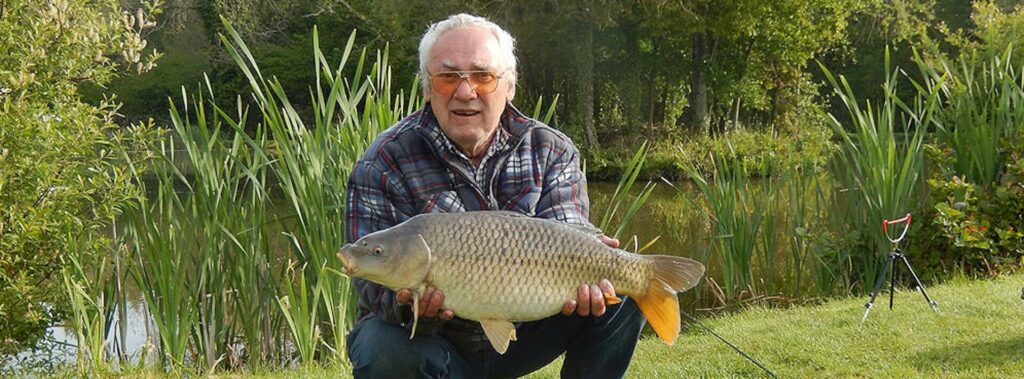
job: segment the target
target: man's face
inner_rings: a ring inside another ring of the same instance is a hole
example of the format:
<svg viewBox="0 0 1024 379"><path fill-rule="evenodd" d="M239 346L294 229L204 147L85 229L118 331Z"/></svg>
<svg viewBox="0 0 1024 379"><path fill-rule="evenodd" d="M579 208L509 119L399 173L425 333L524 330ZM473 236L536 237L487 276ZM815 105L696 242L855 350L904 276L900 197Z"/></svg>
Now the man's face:
<svg viewBox="0 0 1024 379"><path fill-rule="evenodd" d="M426 90L426 99L431 103L434 114L443 132L451 139L470 157L477 156L485 152L490 139L497 128L506 103L514 97L515 86L508 79L510 74L505 72L507 64L502 58L497 40L491 32L485 29L476 27L465 27L448 31L441 35L431 49L428 62L428 71L431 75L445 71L489 71L497 76L501 76L494 91L486 94L478 93L468 81L462 80L454 92L448 96L433 89Z"/></svg>

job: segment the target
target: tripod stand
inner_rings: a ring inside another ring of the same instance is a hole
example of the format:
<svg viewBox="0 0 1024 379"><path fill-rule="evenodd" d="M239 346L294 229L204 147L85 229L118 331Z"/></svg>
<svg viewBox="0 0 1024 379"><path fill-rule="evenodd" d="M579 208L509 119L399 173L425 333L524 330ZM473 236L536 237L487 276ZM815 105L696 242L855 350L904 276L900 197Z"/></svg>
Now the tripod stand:
<svg viewBox="0 0 1024 379"><path fill-rule="evenodd" d="M887 275L891 270L890 285L890 297L889 308L893 309L894 291L896 278L896 274L898 267L894 266L897 259L901 260L913 278L926 301L934 311L937 311L937 303L931 299L908 261L899 245L906 235L910 225L912 215L908 213L905 217L897 220L884 220L882 224L884 232L887 238L892 244L892 250L889 254L886 264L883 270L879 275L869 301L865 306L866 310L862 319L862 323L865 322L872 308L874 302L884 282ZM888 226L892 224L905 224L901 234L894 239L888 232Z"/></svg>

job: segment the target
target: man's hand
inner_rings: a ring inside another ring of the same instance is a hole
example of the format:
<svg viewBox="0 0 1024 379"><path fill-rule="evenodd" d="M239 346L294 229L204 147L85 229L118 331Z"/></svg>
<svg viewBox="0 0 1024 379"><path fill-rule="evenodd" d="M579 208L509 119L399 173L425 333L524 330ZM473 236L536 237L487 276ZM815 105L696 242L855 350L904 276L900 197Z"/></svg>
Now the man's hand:
<svg viewBox="0 0 1024 379"><path fill-rule="evenodd" d="M602 234L597 238L610 247L614 248L618 248L620 245L620 241L617 239L615 239L606 235Z"/></svg>
<svg viewBox="0 0 1024 379"><path fill-rule="evenodd" d="M438 290L431 286L428 286L418 302L418 309L414 310L421 316L435 318L440 318L444 320L449 320L453 319L455 315L453 311L449 309L443 308L444 300L444 295L442 291ZM404 288L396 291L396 297L397 303L404 304L412 304L412 289Z"/></svg>
<svg viewBox="0 0 1024 379"><path fill-rule="evenodd" d="M587 316L592 315L596 317L602 316L606 310L606 302L604 294L609 294L615 297L615 291L610 281L606 279L601 279L597 285L581 285L577 290L577 299L567 301L563 306L562 313L566 315L571 315L575 313L581 316Z"/></svg>
<svg viewBox="0 0 1024 379"><path fill-rule="evenodd" d="M603 315L606 310L606 302L604 296L605 293L615 296L615 291L613 286L610 281L606 279L602 279L597 285L581 285L577 291L577 299L568 301L563 305L562 313L569 316L575 312L581 316L593 315L597 317ZM609 247L616 248L620 246L619 240L610 237L602 234L598 238Z"/></svg>

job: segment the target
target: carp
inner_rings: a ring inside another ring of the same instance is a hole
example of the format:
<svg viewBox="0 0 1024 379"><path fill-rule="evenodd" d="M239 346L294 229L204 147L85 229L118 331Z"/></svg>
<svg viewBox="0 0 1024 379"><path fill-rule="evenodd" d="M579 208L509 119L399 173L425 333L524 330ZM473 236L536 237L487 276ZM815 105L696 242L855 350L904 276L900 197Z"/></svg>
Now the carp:
<svg viewBox="0 0 1024 379"><path fill-rule="evenodd" d="M601 279L610 279L618 293L633 298L660 339L671 345L680 332L680 316L677 293L695 287L705 270L701 263L682 257L659 255L640 255L607 246L596 237L601 233L595 228L536 218L509 211L478 211L461 213L434 213L417 215L396 226L369 234L343 247L337 255L343 264L346 275L375 282L393 290L408 288L413 290L413 310L418 308L418 299L429 284L445 293L445 306L462 318L478 321L495 350L503 354L515 336L514 322L538 320L560 313L565 302L576 298L579 285L596 283ZM606 303L613 304L620 300L611 294L605 294ZM414 312L413 337L418 315Z"/></svg>

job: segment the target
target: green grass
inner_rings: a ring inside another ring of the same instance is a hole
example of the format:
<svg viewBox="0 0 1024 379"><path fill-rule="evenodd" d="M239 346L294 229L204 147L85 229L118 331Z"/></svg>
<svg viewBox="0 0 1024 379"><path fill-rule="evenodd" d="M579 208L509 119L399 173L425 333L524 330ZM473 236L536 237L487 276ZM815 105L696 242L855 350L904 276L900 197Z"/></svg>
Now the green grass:
<svg viewBox="0 0 1024 379"><path fill-rule="evenodd" d="M704 324L758 360L782 378L891 377L956 377L971 378L994 377L1019 377L1024 374L1024 361L1020 358L1024 347L1024 302L1021 298L1024 276L1019 274L993 280L977 281L958 280L928 289L931 297L939 303L939 312L932 312L919 292L897 291L894 310L887 309L888 294L880 294L866 323L860 324L867 296L830 301L826 304L785 310L753 309L738 314L707 320ZM652 338L642 339L627 376L643 378L708 377L765 377L763 372L722 343L696 326L686 325L687 330L672 347ZM535 378L557 377L560 366L556 363L531 376Z"/></svg>
<svg viewBox="0 0 1024 379"><path fill-rule="evenodd" d="M880 294L866 323L860 324L867 296L833 300L821 305L799 307L783 310L749 309L741 313L704 320L704 324L758 360L782 378L845 378L849 377L900 378L926 377L961 378L1019 377L1024 375L1024 361L1020 358L1024 347L1024 302L1021 298L1024 273L995 279L970 281L958 278L946 284L928 288L929 293L939 304L939 312L932 312L918 291L897 290L894 310L887 309L888 294ZM697 326L688 325L674 346L669 346L650 336L641 340L627 376L638 378L729 377L766 377L762 371ZM348 369L342 365L331 364L284 370L254 368L244 372L220 372L213 377L234 378L350 377ZM528 377L533 378L556 378L561 364L561 359ZM149 371L129 372L127 376L156 377L161 375Z"/></svg>

